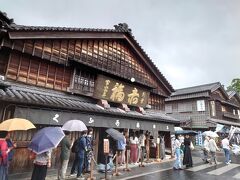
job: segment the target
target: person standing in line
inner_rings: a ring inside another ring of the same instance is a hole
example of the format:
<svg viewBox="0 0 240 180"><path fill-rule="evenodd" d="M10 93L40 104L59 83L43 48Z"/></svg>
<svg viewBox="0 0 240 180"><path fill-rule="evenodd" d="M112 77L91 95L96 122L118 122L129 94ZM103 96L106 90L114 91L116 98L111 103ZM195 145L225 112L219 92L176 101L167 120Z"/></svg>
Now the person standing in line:
<svg viewBox="0 0 240 180"><path fill-rule="evenodd" d="M77 175L77 179L84 179L83 174L82 176L83 171L83 167L84 163L85 154L87 151L87 146L86 141L87 131L83 131L82 134L81 138L80 136L78 147L79 145L79 150L77 154L78 156L79 161Z"/></svg>
<svg viewBox="0 0 240 180"><path fill-rule="evenodd" d="M90 169L91 159L93 155L93 130L94 129L90 128L88 130L88 136L87 134L86 138L87 151L85 154L85 171L86 173L90 172Z"/></svg>
<svg viewBox="0 0 240 180"><path fill-rule="evenodd" d="M212 137L210 137L209 144L210 156L211 154L211 159L209 163L212 164L213 160L215 163L216 166L217 164L216 155L216 151L219 151L219 149L216 144L215 139Z"/></svg>
<svg viewBox="0 0 240 180"><path fill-rule="evenodd" d="M77 138L74 142L72 147L71 150L74 154L75 154L74 159L71 170L70 175L70 177L73 177L77 175L75 171L77 169L79 162L78 154L79 148L79 144L80 138Z"/></svg>
<svg viewBox="0 0 240 180"><path fill-rule="evenodd" d="M227 135L225 135L225 137L222 141L222 147L224 151L225 155L225 163L229 165L231 161L230 156L230 148L229 139Z"/></svg>
<svg viewBox="0 0 240 180"><path fill-rule="evenodd" d="M72 144L69 138L70 132L68 131L64 131L65 135L66 136L62 139L61 144L60 162L60 167L58 175L58 179L63 180L65 179L67 169L69 160L71 147L73 143Z"/></svg>
<svg viewBox="0 0 240 180"><path fill-rule="evenodd" d="M126 150L127 141L126 138L126 132L123 132L124 137L124 141L123 144L124 142L123 149L121 152L120 165L124 165L126 162L125 158Z"/></svg>
<svg viewBox="0 0 240 180"><path fill-rule="evenodd" d="M126 143L126 139L124 135L124 138L120 140L117 140L117 152L118 152L117 154L118 162L120 165L121 167L125 162L125 157Z"/></svg>
<svg viewBox="0 0 240 180"><path fill-rule="evenodd" d="M191 147L190 149L191 143L192 143L189 135L186 135L184 139L184 154L183 161L183 165L186 165L186 168L194 166L193 165L193 164L191 152Z"/></svg>
<svg viewBox="0 0 240 180"><path fill-rule="evenodd" d="M0 160L0 179L3 180L8 180L8 148L7 143L5 138L7 134L7 132L2 132L4 131L0 132L0 153L1 151Z"/></svg>
<svg viewBox="0 0 240 180"><path fill-rule="evenodd" d="M42 154L37 154L35 158L33 164L34 162L34 166L32 174L31 180L45 180L47 173L48 166L49 167L51 167L51 150L49 150L49 151L41 153Z"/></svg>
<svg viewBox="0 0 240 180"><path fill-rule="evenodd" d="M13 158L14 153L13 149L17 147L16 143L12 143L14 142L12 141L10 136L10 132L9 131L6 137L6 140L8 148L8 169Z"/></svg>
<svg viewBox="0 0 240 180"><path fill-rule="evenodd" d="M210 137L206 136L204 141L203 154L204 155L203 160L205 163L208 163L209 153L210 149L209 151L209 138Z"/></svg>
<svg viewBox="0 0 240 180"><path fill-rule="evenodd" d="M133 136L130 137L130 157L131 163L135 163L133 164L137 163L138 155L138 147L139 141L137 137L136 138L136 134L134 131Z"/></svg>
<svg viewBox="0 0 240 180"><path fill-rule="evenodd" d="M176 138L174 142L174 146L176 158L173 168L175 170L182 170L181 153L181 148L180 150L181 144L179 140L179 138L177 135Z"/></svg>
<svg viewBox="0 0 240 180"><path fill-rule="evenodd" d="M143 163L144 161L145 152L146 148L145 145L146 137L144 132L140 135L139 139L139 143L141 148L141 162L140 166L143 166L144 167Z"/></svg>

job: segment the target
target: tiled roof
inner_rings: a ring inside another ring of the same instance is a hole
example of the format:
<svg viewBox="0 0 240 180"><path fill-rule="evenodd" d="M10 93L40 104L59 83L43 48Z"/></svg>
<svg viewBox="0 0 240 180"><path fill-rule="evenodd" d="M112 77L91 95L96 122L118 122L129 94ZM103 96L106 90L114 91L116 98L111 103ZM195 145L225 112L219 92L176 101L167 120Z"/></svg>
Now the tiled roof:
<svg viewBox="0 0 240 180"><path fill-rule="evenodd" d="M160 113L156 113L148 114L144 115L134 111L126 112L121 111L117 108L104 109L96 105L96 101L88 97L78 96L72 95L67 93L50 90L43 88L36 87L13 83L9 83L5 88L0 86L0 99L3 100L20 104L27 105L33 105L38 106L51 107L65 109L78 110L86 112L102 113L105 114L118 115L123 117L138 118L146 120L164 122L173 123L177 124L179 121L166 115Z"/></svg>
<svg viewBox="0 0 240 180"><path fill-rule="evenodd" d="M237 92L233 90L229 90L228 92L227 90L227 93L229 97L230 100L234 95L240 102L240 96L238 92L237 94Z"/></svg>
<svg viewBox="0 0 240 180"><path fill-rule="evenodd" d="M214 88L214 90L220 87L222 85L218 82L215 83L207 84L191 87L184 88L182 89L177 89L174 93L173 92L171 96L175 96L189 94L202 92L207 91L212 91Z"/></svg>
<svg viewBox="0 0 240 180"><path fill-rule="evenodd" d="M188 99L196 98L201 97L209 97L209 93L207 92L198 92L200 93L186 94L183 95L179 96L181 95L177 96L170 96L169 98L165 99L166 102L171 101L177 100Z"/></svg>
<svg viewBox="0 0 240 180"><path fill-rule="evenodd" d="M231 98L235 95L236 92L232 90L228 90L230 91L227 91L227 93L230 99Z"/></svg>
<svg viewBox="0 0 240 180"><path fill-rule="evenodd" d="M148 60L150 64L154 69L157 73L157 75L164 81L161 83L166 84L167 90L168 88L170 92L173 92L174 90L172 86L168 81L165 76L161 73L150 57L147 54L141 46L137 41L133 35L131 31L126 23L118 23L120 24L113 26L116 28L114 29L109 29L89 28L81 28L63 27L59 27L39 26L28 26L12 24L11 25L8 30L9 31L50 31L75 32L99 32L99 33L103 32L120 33L124 33L128 35L133 41L136 47L138 47L142 53L145 58L148 59Z"/></svg>
<svg viewBox="0 0 240 180"><path fill-rule="evenodd" d="M240 121L239 123L237 122L233 122L225 120L211 118L206 121L208 122L212 122L216 124L219 123L220 124L231 125L240 127Z"/></svg>
<svg viewBox="0 0 240 180"><path fill-rule="evenodd" d="M67 27L63 27L39 26L32 26L18 25L14 24L9 27L9 31L65 31L70 32L68 31L79 32L119 32L123 33L128 31L126 30L108 29L90 28L81 28Z"/></svg>
<svg viewBox="0 0 240 180"><path fill-rule="evenodd" d="M225 104L239 108L239 106L229 101L223 101L222 99L221 103Z"/></svg>

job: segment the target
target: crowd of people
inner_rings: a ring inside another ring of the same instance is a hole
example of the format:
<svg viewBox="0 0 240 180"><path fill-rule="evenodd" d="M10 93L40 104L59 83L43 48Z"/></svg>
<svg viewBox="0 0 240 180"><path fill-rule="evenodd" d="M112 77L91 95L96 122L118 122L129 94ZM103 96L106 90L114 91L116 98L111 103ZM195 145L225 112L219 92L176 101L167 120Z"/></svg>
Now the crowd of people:
<svg viewBox="0 0 240 180"><path fill-rule="evenodd" d="M191 151L194 149L191 139L189 135L185 135L185 137L181 135L178 136L177 135L173 145L174 147L174 151L176 159L174 165L173 164L173 169L178 170L182 170L184 165L188 168L193 166L192 155ZM205 164L209 163L210 165L215 164L216 166L218 162L216 156L216 152L221 150L220 149L217 145L215 137L205 136L205 137L202 149L203 151L203 160ZM229 165L231 163L230 152L232 146L230 145L229 138L228 134L227 133L221 141L220 145L223 150L225 157L225 164ZM182 155L183 153L183 157L182 159Z"/></svg>
<svg viewBox="0 0 240 180"><path fill-rule="evenodd" d="M178 137L177 135L173 145L174 146L174 150L176 157L176 159L174 164L173 169L178 170L182 170L184 164L186 167L187 168L194 166L193 165L191 150L193 149L193 145L189 135L186 135L183 139L183 136L179 135ZM183 160L182 162L181 155L182 153L183 155Z"/></svg>
<svg viewBox="0 0 240 180"><path fill-rule="evenodd" d="M58 179L61 180L66 178L66 173L71 153L75 154L74 155L74 160L72 164L70 176L75 177L78 179L83 179L83 173L90 173L90 166L92 158L95 163L96 163L93 157L93 147L94 143L93 136L93 129L89 127L88 131L83 131L79 138L71 140L69 131L64 131L65 136L60 143L60 151L58 173ZM145 131L131 132L129 137L129 131L123 132L124 139L117 141L108 135L107 138L111 141L110 145L111 153L108 153L112 163L115 158L117 159L120 166L127 163L134 164L138 164L144 166L143 163L145 158L149 158L150 147L156 147L156 143L153 143L153 138L149 132ZM1 154L0 159L0 170L1 180L8 180L8 168L13 157L13 149L16 148L16 143L13 143L10 138L10 133L4 132L7 134L1 134L0 143ZM48 168L52 166L51 158L52 150L54 149L49 149L48 151L38 154L37 154L32 151L30 153L30 158L33 162L33 169L31 177L31 180L44 180L46 177ZM164 159L165 157L165 147L164 136L160 137L161 154L161 158ZM105 161L102 163L105 164Z"/></svg>

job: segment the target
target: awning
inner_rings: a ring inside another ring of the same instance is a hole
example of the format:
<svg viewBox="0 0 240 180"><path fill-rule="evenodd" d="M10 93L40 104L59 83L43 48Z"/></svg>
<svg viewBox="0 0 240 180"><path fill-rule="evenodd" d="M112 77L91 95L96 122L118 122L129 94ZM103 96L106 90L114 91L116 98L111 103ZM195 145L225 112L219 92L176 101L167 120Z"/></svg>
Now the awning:
<svg viewBox="0 0 240 180"><path fill-rule="evenodd" d="M209 122L211 123L211 122L215 124L222 124L232 126L230 125L235 126L236 126L240 127L240 121L239 123L235 122L233 122L225 120L211 118L206 121Z"/></svg>
<svg viewBox="0 0 240 180"><path fill-rule="evenodd" d="M70 111L58 110L46 109L30 108L20 107L16 107L14 117L25 118L32 121L35 124L41 124L61 126L67 121L73 119L78 119L84 122L88 126L96 127L117 128L122 128L137 129L153 131L169 131L174 132L174 124L163 123L155 121L149 121L148 119L144 120L135 118L129 118L123 117L116 115L105 115L94 113L87 113L76 111Z"/></svg>

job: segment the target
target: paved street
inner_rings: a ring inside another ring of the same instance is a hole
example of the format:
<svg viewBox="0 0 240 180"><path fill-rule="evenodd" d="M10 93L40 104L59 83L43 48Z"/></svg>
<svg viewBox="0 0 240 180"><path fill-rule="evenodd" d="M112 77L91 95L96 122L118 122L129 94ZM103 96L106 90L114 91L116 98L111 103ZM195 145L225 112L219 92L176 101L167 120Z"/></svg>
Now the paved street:
<svg viewBox="0 0 240 180"><path fill-rule="evenodd" d="M146 167L142 167L140 168L136 166L130 165L132 171L128 172L120 171L121 175L116 177L111 177L111 179L116 180L156 180L163 179L176 180L174 179L182 180L186 180L190 179L199 180L213 179L222 180L222 179L227 180L234 179L232 180L240 179L240 157L232 156L232 162L229 166L222 163L224 160L223 153L218 153L217 157L219 162L216 166L214 165L204 164L200 157L201 151L194 151L193 154L194 167L188 169L180 170L173 170L172 168L173 160L167 160L163 162L159 163L152 163L146 164ZM30 174L26 174L25 177L22 174L22 179L20 175L11 175L10 180L18 179L25 180L30 178ZM50 170L48 173L47 180L57 179L56 174L56 170ZM95 172L95 178L100 179L104 177L104 174ZM76 178L67 178L73 180Z"/></svg>
<svg viewBox="0 0 240 180"><path fill-rule="evenodd" d="M168 163L155 165L154 166L146 167L149 169L143 170L138 172L133 175L116 178L117 179L128 180L126 179L133 180L147 180L152 179L150 180L169 179L188 180L192 179L197 180L216 179L221 180L240 179L240 157L238 157L232 156L232 162L230 165L226 165L222 163L224 159L223 154L218 155L218 161L219 161L218 165L214 165L204 164L201 159L200 156L200 152L198 151L199 152L194 152L194 167L188 169L180 170L173 170L171 164L172 166L172 163Z"/></svg>

